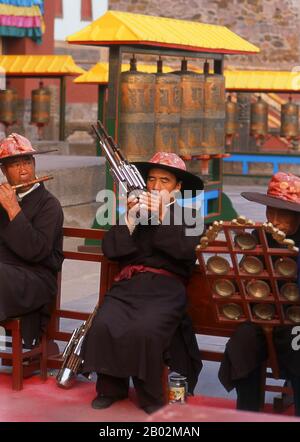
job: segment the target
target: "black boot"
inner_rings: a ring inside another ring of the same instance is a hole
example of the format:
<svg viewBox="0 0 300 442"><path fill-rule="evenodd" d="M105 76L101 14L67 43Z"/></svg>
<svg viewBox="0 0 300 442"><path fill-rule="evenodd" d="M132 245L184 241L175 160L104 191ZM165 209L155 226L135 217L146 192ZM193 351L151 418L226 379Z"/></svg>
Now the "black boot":
<svg viewBox="0 0 300 442"><path fill-rule="evenodd" d="M98 374L96 387L97 393L96 397L91 404L92 408L97 409L104 409L109 407L115 402L127 398L128 396L129 378L119 378L108 375Z"/></svg>
<svg viewBox="0 0 300 442"><path fill-rule="evenodd" d="M116 398L104 396L98 395L92 402L91 404L92 408L97 409L104 409L109 407L115 402L124 399L124 397L119 397L121 398L115 397Z"/></svg>

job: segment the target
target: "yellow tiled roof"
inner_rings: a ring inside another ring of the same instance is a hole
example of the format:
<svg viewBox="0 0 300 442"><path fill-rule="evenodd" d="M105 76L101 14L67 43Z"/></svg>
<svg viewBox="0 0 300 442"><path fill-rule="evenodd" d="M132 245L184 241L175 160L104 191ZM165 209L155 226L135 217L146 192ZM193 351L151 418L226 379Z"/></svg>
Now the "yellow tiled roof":
<svg viewBox="0 0 300 442"><path fill-rule="evenodd" d="M226 89L233 90L274 91L291 92L300 91L300 72L282 71L261 71L231 70L225 72L226 82Z"/></svg>
<svg viewBox="0 0 300 442"><path fill-rule="evenodd" d="M0 71L4 70L5 74L8 75L24 76L28 75L33 76L45 75L49 76L74 75L82 74L86 71L80 67L76 65L72 57L73 56L61 55L0 55Z"/></svg>
<svg viewBox="0 0 300 442"><path fill-rule="evenodd" d="M234 90L271 91L276 92L280 91L285 92L295 92L300 91L300 72L274 71L262 71L230 70L225 70L225 86L227 90ZM108 63L102 62L95 65L88 71L74 79L74 83L81 84L85 83L90 84L108 84ZM152 73L156 73L157 69L156 64L148 65L138 64L137 65L138 71ZM189 64L189 69L199 73L203 73L203 70ZM172 71L175 69L163 64L163 71L167 73ZM129 64L122 64L122 71L126 71L129 70Z"/></svg>
<svg viewBox="0 0 300 442"><path fill-rule="evenodd" d="M90 70L76 78L73 83L80 84L86 83L91 84L108 84L108 70L109 68L108 63L102 62L103 63L98 63L91 68ZM142 72L153 73L157 73L157 66L153 64L154 65L149 65L137 64L137 70ZM126 63L122 65L122 72L130 70L130 65ZM167 66L163 66L163 72L170 72L175 69L173 69Z"/></svg>
<svg viewBox="0 0 300 442"><path fill-rule="evenodd" d="M206 24L197 22L129 13L117 11L108 11L102 16L78 32L69 36L66 40L70 43L98 45L106 46L118 44L150 45L162 48L163 47L182 49L193 51L213 52L222 53L258 53L260 49L239 36L224 26Z"/></svg>

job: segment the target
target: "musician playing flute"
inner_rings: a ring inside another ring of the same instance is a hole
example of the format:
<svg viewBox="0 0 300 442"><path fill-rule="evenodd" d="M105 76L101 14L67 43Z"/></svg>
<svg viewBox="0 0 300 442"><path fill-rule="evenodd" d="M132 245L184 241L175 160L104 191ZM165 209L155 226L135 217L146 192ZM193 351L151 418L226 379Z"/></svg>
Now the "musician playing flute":
<svg viewBox="0 0 300 442"><path fill-rule="evenodd" d="M39 153L32 146L30 141L21 135L13 133L0 142L0 165L7 182L0 184L0 321L16 316L22 316L22 334L26 344L31 345L38 339L49 318L48 307L57 292L57 273L61 268L63 260L62 246L63 232L63 212L59 201L47 190L42 182L27 184L36 179L34 155Z"/></svg>
<svg viewBox="0 0 300 442"><path fill-rule="evenodd" d="M118 261L121 269L112 287L106 295L89 331L83 346L84 372L97 372L97 396L92 403L92 408L103 409L128 396L129 377L132 377L139 405L147 413L152 413L164 405L162 377L164 366L168 365L175 371L188 377L189 392L193 392L201 366L201 359L191 324L185 312L186 308L185 283L196 261L195 249L204 226L193 228L200 214L195 213L195 219L179 218L183 210L176 202L176 195L179 191L204 189L202 180L186 171L185 163L174 153L157 152L149 162L135 163L147 183L147 191L138 197L133 194L129 196L126 216L108 231L102 244L103 252L109 259ZM186 215L191 212L191 208L186 208Z"/></svg>

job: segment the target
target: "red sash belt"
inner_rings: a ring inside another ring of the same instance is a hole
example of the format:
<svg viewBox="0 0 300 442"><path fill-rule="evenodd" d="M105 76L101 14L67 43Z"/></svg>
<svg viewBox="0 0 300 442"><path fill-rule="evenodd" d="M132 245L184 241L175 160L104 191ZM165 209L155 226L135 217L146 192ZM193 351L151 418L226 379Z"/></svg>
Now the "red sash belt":
<svg viewBox="0 0 300 442"><path fill-rule="evenodd" d="M132 278L134 274L139 273L149 272L153 273L160 274L175 278L181 282L185 285L186 282L183 277L182 277L164 269L155 268L147 266L141 265L127 265L129 266L125 266L114 278L115 283L124 279L130 279Z"/></svg>

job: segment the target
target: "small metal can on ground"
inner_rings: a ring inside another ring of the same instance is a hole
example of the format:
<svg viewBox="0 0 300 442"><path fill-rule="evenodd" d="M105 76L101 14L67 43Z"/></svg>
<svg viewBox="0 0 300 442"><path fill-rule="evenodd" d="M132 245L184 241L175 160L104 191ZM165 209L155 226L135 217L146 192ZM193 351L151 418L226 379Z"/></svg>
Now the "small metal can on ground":
<svg viewBox="0 0 300 442"><path fill-rule="evenodd" d="M178 403L182 404L185 403L187 394L187 381L185 376L179 375L171 375L169 379L169 403Z"/></svg>

